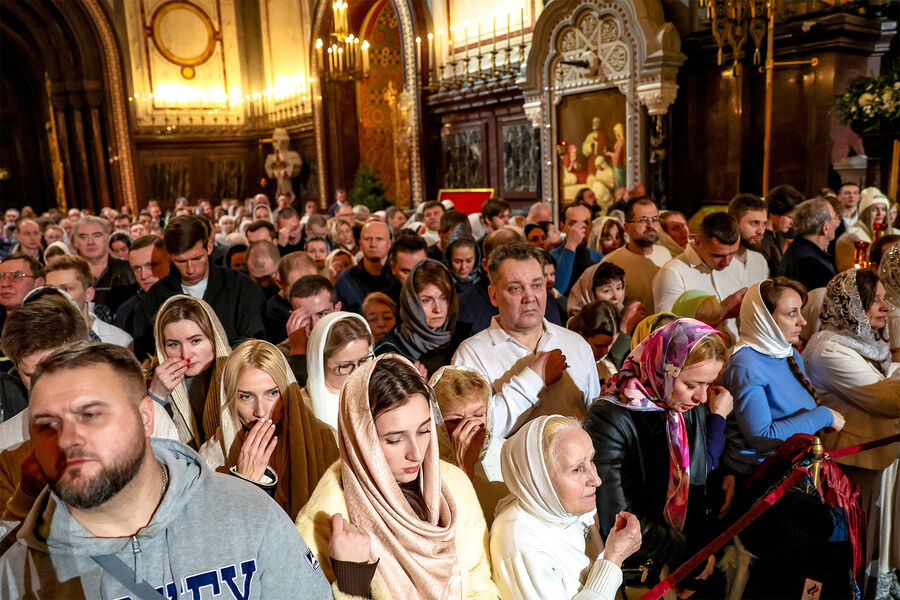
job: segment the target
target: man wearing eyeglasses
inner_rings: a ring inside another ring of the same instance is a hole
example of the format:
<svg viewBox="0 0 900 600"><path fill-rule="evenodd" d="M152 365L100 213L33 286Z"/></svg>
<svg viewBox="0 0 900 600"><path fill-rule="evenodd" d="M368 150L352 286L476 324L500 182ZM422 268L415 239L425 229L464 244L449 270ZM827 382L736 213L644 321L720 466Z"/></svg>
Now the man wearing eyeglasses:
<svg viewBox="0 0 900 600"><path fill-rule="evenodd" d="M661 225L658 210L654 202L648 198L628 200L625 206L625 231L628 236L628 243L607 255L602 262L611 262L626 271L624 304L627 306L634 301L639 301L648 312L652 312L654 304L652 281L661 266L672 258L671 253L663 246L658 244Z"/></svg>
<svg viewBox="0 0 900 600"><path fill-rule="evenodd" d="M32 290L45 284L43 267L37 260L30 256L20 253L13 253L0 260L0 332L5 322L7 312L21 305L26 295ZM0 371L7 372L13 367L12 363L0 351Z"/></svg>

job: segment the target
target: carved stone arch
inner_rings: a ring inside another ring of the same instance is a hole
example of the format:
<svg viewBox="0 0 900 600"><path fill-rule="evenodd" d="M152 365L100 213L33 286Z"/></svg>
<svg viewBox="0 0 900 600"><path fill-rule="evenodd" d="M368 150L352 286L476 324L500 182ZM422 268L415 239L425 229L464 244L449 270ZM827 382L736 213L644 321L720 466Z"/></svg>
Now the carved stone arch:
<svg viewBox="0 0 900 600"><path fill-rule="evenodd" d="M409 109L410 133L410 155L409 159L411 200L414 204L424 200L424 186L421 147L421 88L417 75L415 42L416 32L422 28L422 16L416 11L413 0L389 0L397 16L401 40L401 52L403 67L405 90L410 93L411 101ZM330 204L331 201L324 166L327 159L325 146L326 140L321 90L314 94L313 111L317 160L320 174L319 183L320 198ZM310 65L316 65L315 43L316 37L327 38L327 32L323 28L327 11L331 8L332 0L318 0L313 17L312 32L309 49Z"/></svg>
<svg viewBox="0 0 900 600"><path fill-rule="evenodd" d="M558 0L547 5L536 23L521 85L525 95L525 112L535 126L540 128L543 184L541 199L555 205L559 197L557 175L559 158L556 152L556 107L565 95L617 88L626 98L627 163L627 180L629 184L640 180L643 175L644 122L640 108L643 104L651 116L665 114L677 94L676 74L685 57L680 51L680 36L672 23L666 22L659 0ZM580 67L562 62L581 61Z"/></svg>

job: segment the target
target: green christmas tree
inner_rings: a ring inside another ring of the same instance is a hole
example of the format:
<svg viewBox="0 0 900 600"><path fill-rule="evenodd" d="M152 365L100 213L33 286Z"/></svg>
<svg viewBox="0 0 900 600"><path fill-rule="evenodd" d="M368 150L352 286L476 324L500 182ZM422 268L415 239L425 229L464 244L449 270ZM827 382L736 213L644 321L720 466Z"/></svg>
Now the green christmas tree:
<svg viewBox="0 0 900 600"><path fill-rule="evenodd" d="M350 201L352 205L363 204L373 212L386 208L389 204L385 196L383 185L368 162L363 162L356 173L352 187L349 193Z"/></svg>

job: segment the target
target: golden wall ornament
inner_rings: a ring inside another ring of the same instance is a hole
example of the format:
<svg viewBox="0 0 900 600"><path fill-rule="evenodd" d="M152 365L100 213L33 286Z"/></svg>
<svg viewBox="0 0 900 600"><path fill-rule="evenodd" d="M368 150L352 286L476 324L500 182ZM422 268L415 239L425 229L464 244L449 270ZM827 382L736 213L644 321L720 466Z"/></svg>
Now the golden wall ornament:
<svg viewBox="0 0 900 600"><path fill-rule="evenodd" d="M189 81L196 76L195 68L209 60L215 52L216 44L221 41L221 32L217 31L210 17L198 6L186 0L171 0L158 6L152 15L147 31L156 48L165 59L181 68L180 74ZM185 10L197 16L205 27L207 35L206 45L200 53L191 57L179 56L166 46L162 38L162 22L167 15L178 10Z"/></svg>

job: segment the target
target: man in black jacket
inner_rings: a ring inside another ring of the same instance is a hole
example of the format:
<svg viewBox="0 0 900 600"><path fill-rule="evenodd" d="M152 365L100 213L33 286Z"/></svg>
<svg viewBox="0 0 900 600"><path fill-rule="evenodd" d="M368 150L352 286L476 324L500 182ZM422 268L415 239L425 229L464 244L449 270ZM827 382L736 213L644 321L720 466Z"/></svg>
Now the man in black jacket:
<svg viewBox="0 0 900 600"><path fill-rule="evenodd" d="M784 254L779 266L779 274L800 282L809 290L827 286L828 282L837 274L833 256L827 253L828 246L834 238L836 230L841 221L829 202L822 199L814 198L803 202L797 206L794 212L794 229L797 236Z"/></svg>
<svg viewBox="0 0 900 600"><path fill-rule="evenodd" d="M134 352L141 359L155 351L153 326L158 309L171 295L184 294L204 299L213 308L227 335L229 343L232 347L247 339L254 338L264 339L265 333L262 315L265 298L260 288L248 277L236 271L211 265L209 256L213 243L206 226L198 216L184 215L172 219L165 229L164 238L166 249L172 259L174 268L148 291L138 305L134 317Z"/></svg>
<svg viewBox="0 0 900 600"><path fill-rule="evenodd" d="M93 303L109 308L109 317L104 319L111 321L111 317L122 303L135 294L138 288L131 267L127 261L110 255L109 248L109 225L105 219L94 216L85 216L75 223L73 235L73 246L77 253L88 262L94 279L95 297ZM102 318L104 311L98 311Z"/></svg>

